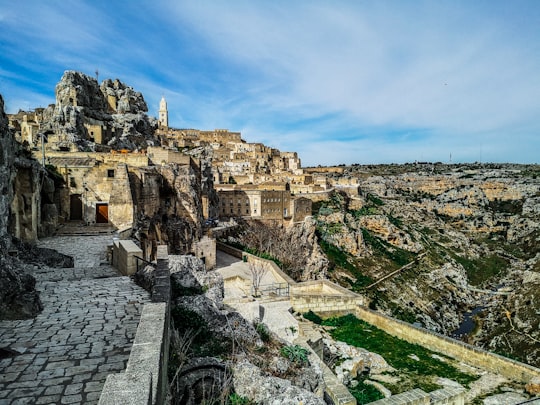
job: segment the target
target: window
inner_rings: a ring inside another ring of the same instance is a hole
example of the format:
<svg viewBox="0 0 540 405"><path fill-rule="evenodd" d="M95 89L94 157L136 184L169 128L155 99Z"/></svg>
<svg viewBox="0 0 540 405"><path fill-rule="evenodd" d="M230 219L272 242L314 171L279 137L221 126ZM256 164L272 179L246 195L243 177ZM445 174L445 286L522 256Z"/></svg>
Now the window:
<svg viewBox="0 0 540 405"><path fill-rule="evenodd" d="M115 173L114 169L108 169L107 172L107 177L109 178L113 178L115 177Z"/></svg>

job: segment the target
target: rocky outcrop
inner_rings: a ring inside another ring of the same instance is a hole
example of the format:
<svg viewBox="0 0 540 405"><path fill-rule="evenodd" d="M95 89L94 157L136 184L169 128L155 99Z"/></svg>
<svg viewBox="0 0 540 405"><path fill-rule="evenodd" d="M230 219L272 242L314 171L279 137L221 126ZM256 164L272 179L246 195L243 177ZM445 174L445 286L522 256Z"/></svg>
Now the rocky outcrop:
<svg viewBox="0 0 540 405"><path fill-rule="evenodd" d="M207 199L208 203L208 218L217 218L219 213L219 198L214 186L214 178L212 166L213 150L211 146L201 146L201 147L183 150L184 153L197 159L199 163L201 175L201 193L202 197Z"/></svg>
<svg viewBox="0 0 540 405"><path fill-rule="evenodd" d="M328 260L324 255L318 243L318 239L316 235L317 223L312 217L308 217L301 223L296 223L286 227L280 224L255 221L244 222L240 221L243 230L235 237L230 237L228 241L240 244L261 253L267 254L277 259L281 262L283 270L296 281L303 281L326 278L328 267Z"/></svg>
<svg viewBox="0 0 540 405"><path fill-rule="evenodd" d="M329 353L328 356L336 359L338 364L334 367L336 376L341 383L348 385L362 373L369 374L380 374L384 372L390 372L395 371L385 360L382 356L371 352L365 349L352 346L340 341L336 341L329 339L323 339L325 347L325 351Z"/></svg>
<svg viewBox="0 0 540 405"><path fill-rule="evenodd" d="M35 316L42 308L38 293L35 288L35 279L26 273L20 261L8 255L13 246L9 229L9 222L12 218L11 213L11 207L13 200L13 183L16 177L17 171L15 164L18 148L12 134L8 128L8 122L4 110L3 99L0 95L0 182L2 189L0 197L0 319L17 319Z"/></svg>
<svg viewBox="0 0 540 405"><path fill-rule="evenodd" d="M42 310L42 305L38 293L35 288L35 279L24 271L23 266L19 261L8 256L0 255L0 319L23 319L33 317Z"/></svg>
<svg viewBox="0 0 540 405"><path fill-rule="evenodd" d="M319 279L324 279L327 277L328 265L328 260L319 246L316 234L316 222L312 217L308 217L300 224L296 224L286 229L286 236L291 246L298 252L303 252L305 255L296 254L293 252L291 257L296 257L299 261L298 268L303 270L300 274L299 281L305 281Z"/></svg>
<svg viewBox="0 0 540 405"><path fill-rule="evenodd" d="M141 93L126 85L116 78L116 80L106 79L101 83L100 88L101 93L104 95L108 104L108 111L112 113L121 114L126 114L128 113L133 114L144 113L148 111L147 105Z"/></svg>
<svg viewBox="0 0 540 405"><path fill-rule="evenodd" d="M174 399L183 398L182 403L190 404L200 403L200 383L214 381L219 388L215 393L210 395L215 399L222 393L233 392L254 402L264 404L284 404L301 401L306 404L324 404L322 398L310 391L316 391L321 393L322 379L321 372L308 364L299 365L282 356L279 351L280 342L274 341L268 345L268 339L273 339L267 329L263 339L254 325L223 304L223 278L216 272L207 272L202 261L192 256L169 256L173 297L172 317L177 330L173 335L178 336L189 336L191 328L200 328L194 336L192 346L201 345L191 349L194 355L202 352L207 353L227 347L227 352L221 352L222 357L228 358L225 364L212 358L202 358L198 356L186 359L176 374L182 378L175 378L174 385L178 391ZM175 358L186 357L187 348L185 343L173 344L171 349ZM232 380L223 377L232 375Z"/></svg>
<svg viewBox="0 0 540 405"><path fill-rule="evenodd" d="M0 200L0 251L5 252L9 247L10 241L10 237L8 233L8 222L10 218L10 208L13 197L13 188L10 186L15 178L16 172L14 164L16 155L12 152L15 150L15 140L8 127L8 121L4 111L4 101L0 94L0 183L1 187Z"/></svg>
<svg viewBox="0 0 540 405"><path fill-rule="evenodd" d="M157 120L146 115L148 108L141 93L137 92L117 79L113 81L109 79L103 81L100 86L95 78L76 71L66 71L56 86L56 104L47 108L43 115L42 130L50 137L48 147L72 150L102 150L104 144L115 149L127 149L132 150L156 144L153 131L157 128ZM92 134L93 130L88 128L95 128L100 134L101 139L97 140Z"/></svg>
<svg viewBox="0 0 540 405"><path fill-rule="evenodd" d="M277 377L264 375L260 369L246 359L234 363L231 367L232 370L233 384L237 393L261 405L295 405L299 404L312 405L324 405L325 401L311 392L305 390L294 385L290 381Z"/></svg>
<svg viewBox="0 0 540 405"><path fill-rule="evenodd" d="M486 308L475 316L476 326L469 329L465 338L471 343L515 356L534 365L539 365L537 321L540 311L536 275L540 270L540 211L538 207L540 191L540 168L536 165L478 165L415 164L409 165L356 166L344 168L342 176L358 177L359 195L353 197L352 203L340 202L335 198L325 202L316 217L320 237L344 253L346 259L357 267L357 272L348 274L345 267L331 273L336 281L356 287L350 280L358 280L358 273L371 278L364 285L396 272L371 289L359 291L371 298L371 307L408 322L417 322L434 331L450 334L460 325L466 312L476 308ZM412 264L401 271L396 271L408 263Z"/></svg>

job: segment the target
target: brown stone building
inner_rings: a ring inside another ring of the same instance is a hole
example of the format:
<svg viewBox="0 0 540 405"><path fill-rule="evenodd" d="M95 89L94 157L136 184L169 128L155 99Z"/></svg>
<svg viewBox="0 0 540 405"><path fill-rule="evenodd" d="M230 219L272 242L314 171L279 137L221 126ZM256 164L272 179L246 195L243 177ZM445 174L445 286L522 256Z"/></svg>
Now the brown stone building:
<svg viewBox="0 0 540 405"><path fill-rule="evenodd" d="M307 198L292 196L285 183L267 183L262 185L219 185L217 188L220 201L219 213L220 218L241 217L248 219L273 220L292 222L302 221L306 217L311 215L312 202Z"/></svg>

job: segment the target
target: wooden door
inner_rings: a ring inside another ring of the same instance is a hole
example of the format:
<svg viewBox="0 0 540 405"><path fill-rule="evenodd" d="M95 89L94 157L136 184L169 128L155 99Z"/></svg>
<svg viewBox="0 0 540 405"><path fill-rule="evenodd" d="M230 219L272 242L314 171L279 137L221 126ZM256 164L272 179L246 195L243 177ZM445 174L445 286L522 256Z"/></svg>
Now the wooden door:
<svg viewBox="0 0 540 405"><path fill-rule="evenodd" d="M97 203L96 206L96 223L108 223L108 204L106 203Z"/></svg>
<svg viewBox="0 0 540 405"><path fill-rule="evenodd" d="M82 220L83 207L82 202L81 195L79 194L74 194L70 195L70 220Z"/></svg>

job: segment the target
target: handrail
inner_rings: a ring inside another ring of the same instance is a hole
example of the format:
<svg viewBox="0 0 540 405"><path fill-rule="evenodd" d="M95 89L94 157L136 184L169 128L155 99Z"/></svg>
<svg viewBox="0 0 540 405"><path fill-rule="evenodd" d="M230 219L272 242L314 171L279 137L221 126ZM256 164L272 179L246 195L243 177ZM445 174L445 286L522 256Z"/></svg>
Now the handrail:
<svg viewBox="0 0 540 405"><path fill-rule="evenodd" d="M136 259L136 263L137 273L140 269L139 262L142 262L152 266L155 268L157 264L153 262L147 260L136 255L132 256Z"/></svg>

